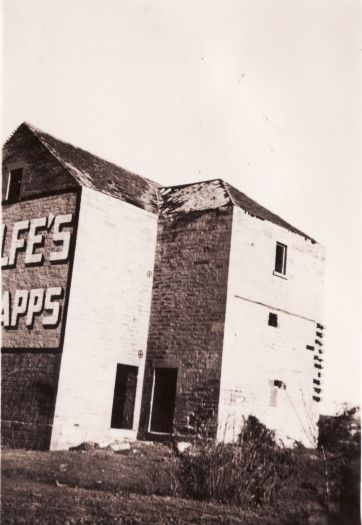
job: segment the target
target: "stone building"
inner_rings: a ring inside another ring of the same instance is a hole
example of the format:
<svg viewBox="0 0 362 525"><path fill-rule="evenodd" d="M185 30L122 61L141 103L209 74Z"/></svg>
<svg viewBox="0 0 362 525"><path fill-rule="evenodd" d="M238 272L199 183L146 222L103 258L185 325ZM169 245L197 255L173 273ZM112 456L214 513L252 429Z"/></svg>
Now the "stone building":
<svg viewBox="0 0 362 525"><path fill-rule="evenodd" d="M182 438L205 434L228 442L237 438L244 417L253 413L285 440L298 440L310 446L316 426L321 390L323 341L322 306L325 252L318 243L222 180L165 188L48 135L27 124L22 124L5 144L3 152L3 199L2 254L3 284L2 325L2 441L13 447L64 449L87 440L105 443L117 439L154 439L172 434Z"/></svg>

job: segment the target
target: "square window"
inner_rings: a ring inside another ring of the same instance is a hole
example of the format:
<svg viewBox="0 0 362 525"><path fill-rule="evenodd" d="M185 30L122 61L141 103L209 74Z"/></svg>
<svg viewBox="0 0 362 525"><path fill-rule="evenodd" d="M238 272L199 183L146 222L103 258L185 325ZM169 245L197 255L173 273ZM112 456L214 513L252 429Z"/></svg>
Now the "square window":
<svg viewBox="0 0 362 525"><path fill-rule="evenodd" d="M275 272L285 275L286 273L287 251L287 246L281 243L277 242L276 244L275 263Z"/></svg>
<svg viewBox="0 0 362 525"><path fill-rule="evenodd" d="M270 326L277 327L278 325L278 315L270 312L269 315L268 325Z"/></svg>
<svg viewBox="0 0 362 525"><path fill-rule="evenodd" d="M24 169L20 168L9 171L8 178L7 190L6 195L6 201L12 202L16 202L20 200L21 181L22 181L23 170Z"/></svg>

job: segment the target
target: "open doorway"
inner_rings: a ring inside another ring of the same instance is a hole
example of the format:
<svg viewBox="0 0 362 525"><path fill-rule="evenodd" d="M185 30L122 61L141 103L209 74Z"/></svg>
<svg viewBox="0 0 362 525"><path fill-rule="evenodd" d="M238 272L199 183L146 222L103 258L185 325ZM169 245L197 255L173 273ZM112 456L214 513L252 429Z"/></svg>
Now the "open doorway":
<svg viewBox="0 0 362 525"><path fill-rule="evenodd" d="M175 407L176 391L178 368L155 368L153 400L150 429L151 432L172 433L173 427L173 420Z"/></svg>
<svg viewBox="0 0 362 525"><path fill-rule="evenodd" d="M137 383L138 367L129 365L117 364L116 377L115 383L113 404L111 422L111 428L126 429L133 429L133 420Z"/></svg>

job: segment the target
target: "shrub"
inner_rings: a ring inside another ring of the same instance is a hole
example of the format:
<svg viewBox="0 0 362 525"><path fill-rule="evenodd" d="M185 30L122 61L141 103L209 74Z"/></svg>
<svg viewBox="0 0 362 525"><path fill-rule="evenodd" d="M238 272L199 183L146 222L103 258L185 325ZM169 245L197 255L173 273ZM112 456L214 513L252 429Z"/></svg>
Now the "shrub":
<svg viewBox="0 0 362 525"><path fill-rule="evenodd" d="M320 418L319 425L319 432L318 447L323 458L325 484L328 488L326 502L327 506L335 509L330 523L341 523L342 518L346 524L352 525L360 523L359 509L360 505L360 459L361 455L360 438L360 424L358 420L358 408L347 408L336 416L325 416Z"/></svg>
<svg viewBox="0 0 362 525"><path fill-rule="evenodd" d="M324 448L326 451L339 453L347 451L347 449L355 449L359 447L360 443L360 422L358 426L358 407L353 407L351 408L347 408L335 416L321 416L318 425L319 430L318 443L318 448L320 449ZM356 429L352 429L355 425Z"/></svg>
<svg viewBox="0 0 362 525"><path fill-rule="evenodd" d="M237 444L216 443L209 441L204 441L187 450L181 458L177 476L184 494L197 499L213 499L223 502L228 502L241 505L245 508L276 505L280 496L288 481L295 473L295 458L290 452L278 446L275 441L274 433L261 424L254 416L248 416Z"/></svg>

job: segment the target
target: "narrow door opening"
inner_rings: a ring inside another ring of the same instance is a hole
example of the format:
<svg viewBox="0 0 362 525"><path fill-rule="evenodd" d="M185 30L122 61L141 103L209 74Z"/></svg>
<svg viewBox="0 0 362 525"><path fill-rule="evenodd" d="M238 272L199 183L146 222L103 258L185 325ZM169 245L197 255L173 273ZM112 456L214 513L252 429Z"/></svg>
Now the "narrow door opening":
<svg viewBox="0 0 362 525"><path fill-rule="evenodd" d="M127 365L117 364L116 378L115 383L113 404L111 422L111 428L126 429L133 429L133 421L138 371L138 367Z"/></svg>
<svg viewBox="0 0 362 525"><path fill-rule="evenodd" d="M173 419L174 415L176 394L177 376L178 371L177 368L155 368L153 401L150 430L154 432L172 433L173 427Z"/></svg>

